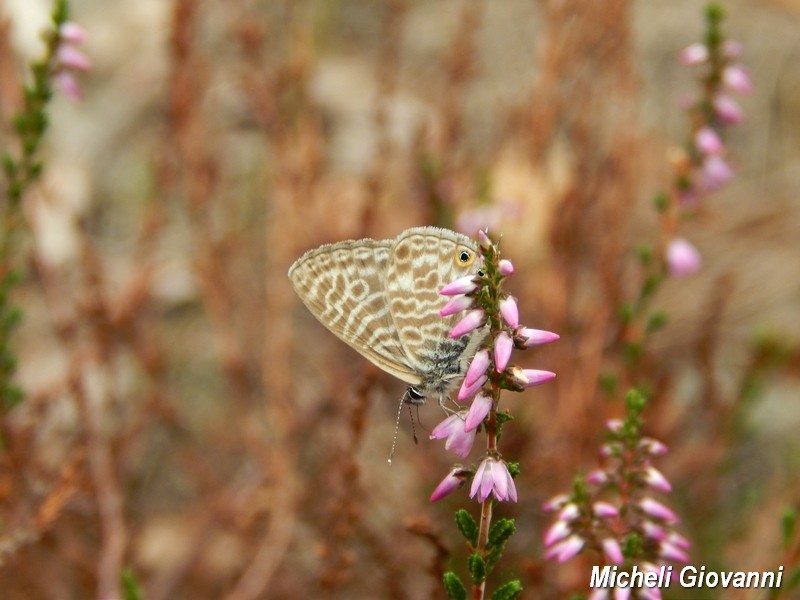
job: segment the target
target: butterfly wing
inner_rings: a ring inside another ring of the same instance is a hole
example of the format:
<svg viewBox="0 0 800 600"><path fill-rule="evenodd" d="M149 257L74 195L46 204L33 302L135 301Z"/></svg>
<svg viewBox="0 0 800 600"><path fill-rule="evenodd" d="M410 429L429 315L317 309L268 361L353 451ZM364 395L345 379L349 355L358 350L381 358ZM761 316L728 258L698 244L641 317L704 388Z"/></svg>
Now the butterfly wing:
<svg viewBox="0 0 800 600"><path fill-rule="evenodd" d="M477 246L466 236L444 229L432 227L408 229L396 238L389 260L386 282L386 293L389 307L402 348L415 371L420 374L426 387L446 388L446 381L462 372L461 360L471 339L467 336L454 340L447 338L449 332L462 315L454 315L443 318L437 314L448 300L438 293L444 285L457 278L478 271Z"/></svg>
<svg viewBox="0 0 800 600"><path fill-rule="evenodd" d="M420 384L421 379L409 364L395 327L386 297L385 282L393 241L379 241L365 239L348 241L323 246L308 252L296 261L289 270L289 277L298 296L315 317L334 334L378 367L412 385Z"/></svg>

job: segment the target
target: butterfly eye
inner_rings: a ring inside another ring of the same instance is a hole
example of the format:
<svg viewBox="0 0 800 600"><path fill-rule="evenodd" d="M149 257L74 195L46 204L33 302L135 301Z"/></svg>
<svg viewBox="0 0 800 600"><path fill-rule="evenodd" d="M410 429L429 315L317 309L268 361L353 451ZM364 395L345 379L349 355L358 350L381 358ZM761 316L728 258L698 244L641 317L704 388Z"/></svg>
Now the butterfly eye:
<svg viewBox="0 0 800 600"><path fill-rule="evenodd" d="M462 249L457 252L455 259L456 264L460 266L467 266L471 265L474 261L476 257L475 253L465 249Z"/></svg>

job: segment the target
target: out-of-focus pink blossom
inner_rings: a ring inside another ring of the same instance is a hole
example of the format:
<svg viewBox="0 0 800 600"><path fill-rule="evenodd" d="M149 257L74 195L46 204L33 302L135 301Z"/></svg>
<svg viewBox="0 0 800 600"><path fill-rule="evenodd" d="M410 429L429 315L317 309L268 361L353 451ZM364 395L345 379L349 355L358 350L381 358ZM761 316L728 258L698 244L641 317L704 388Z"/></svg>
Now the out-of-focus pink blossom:
<svg viewBox="0 0 800 600"><path fill-rule="evenodd" d="M735 174L733 169L721 156L708 156L703 162L700 175L704 189L710 191L716 190L724 186L732 180Z"/></svg>
<svg viewBox="0 0 800 600"><path fill-rule="evenodd" d="M752 90L752 86L749 74L747 70L744 66L737 64L727 66L723 69L722 78L723 84L730 90L740 94L749 94Z"/></svg>
<svg viewBox="0 0 800 600"><path fill-rule="evenodd" d="M705 155L720 155L724 149L724 146L716 131L710 127L703 127L696 132L695 137L695 145L700 152Z"/></svg>
<svg viewBox="0 0 800 600"><path fill-rule="evenodd" d="M679 520L676 514L665 505L651 498L644 498L639 501L639 506L645 514L664 521L669 524L677 523Z"/></svg>
<svg viewBox="0 0 800 600"><path fill-rule="evenodd" d="M650 466L643 472L643 479L648 486L652 488L666 493L670 492L672 488L670 483L663 474L654 467Z"/></svg>
<svg viewBox="0 0 800 600"><path fill-rule="evenodd" d="M707 61L709 57L709 52L707 46L698 42L699 43L694 43L685 48L679 55L679 59L682 64L686 66L693 66L701 64Z"/></svg>
<svg viewBox="0 0 800 600"><path fill-rule="evenodd" d="M603 552L610 562L619 565L624 564L624 557L618 542L613 538L608 538L604 539L601 543L603 550Z"/></svg>
<svg viewBox="0 0 800 600"><path fill-rule="evenodd" d="M739 104L728 95L719 93L714 97L713 104L716 115L720 122L727 125L733 125L741 123L744 119L744 114Z"/></svg>
<svg viewBox="0 0 800 600"><path fill-rule="evenodd" d="M667 269L672 277L680 278L693 274L699 271L702 265L702 260L698 251L691 243L682 238L676 238L670 242L667 249L666 256Z"/></svg>

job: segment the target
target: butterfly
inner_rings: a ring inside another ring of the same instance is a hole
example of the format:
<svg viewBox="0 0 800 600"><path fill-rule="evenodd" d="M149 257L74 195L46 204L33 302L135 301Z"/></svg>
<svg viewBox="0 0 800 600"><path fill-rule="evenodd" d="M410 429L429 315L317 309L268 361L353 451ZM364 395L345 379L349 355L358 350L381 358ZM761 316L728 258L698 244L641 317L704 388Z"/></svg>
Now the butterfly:
<svg viewBox="0 0 800 600"><path fill-rule="evenodd" d="M408 384L408 398L411 403L423 403L426 397L437 395L442 405L448 392L463 377L468 363L485 335L483 328L456 339L449 339L448 333L459 319L458 314L442 318L438 313L447 300L438 293L444 285L461 276L478 273L480 263L477 245L465 235L437 227L418 227L406 230L391 240L351 240L325 245L307 252L292 265L288 274L296 293L313 315L334 334L378 367Z"/></svg>

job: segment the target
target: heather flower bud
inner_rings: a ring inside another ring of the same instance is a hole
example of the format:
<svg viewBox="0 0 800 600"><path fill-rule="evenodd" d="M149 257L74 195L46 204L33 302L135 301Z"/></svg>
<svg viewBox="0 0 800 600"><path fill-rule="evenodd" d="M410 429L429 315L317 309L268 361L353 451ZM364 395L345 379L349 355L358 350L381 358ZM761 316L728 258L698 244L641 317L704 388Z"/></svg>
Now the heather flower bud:
<svg viewBox="0 0 800 600"><path fill-rule="evenodd" d="M488 369L490 362L489 351L486 349L482 349L475 354L468 368L464 379L464 383L466 386L470 386L478 379L485 374Z"/></svg>
<svg viewBox="0 0 800 600"><path fill-rule="evenodd" d="M646 469L643 474L643 479L646 484L652 488L664 492L670 492L672 488L670 483L662 473L652 466Z"/></svg>
<svg viewBox="0 0 800 600"><path fill-rule="evenodd" d="M744 118L743 112L740 106L731 98L724 94L717 94L713 101L713 105L718 119L724 124L731 125L738 124L742 122Z"/></svg>
<svg viewBox="0 0 800 600"><path fill-rule="evenodd" d="M494 349L495 370L499 373L503 372L507 366L513 349L513 340L507 332L504 331L500 332L495 340Z"/></svg>
<svg viewBox="0 0 800 600"><path fill-rule="evenodd" d="M484 250L488 250L493 245L485 230L479 230L477 236L480 247Z"/></svg>
<svg viewBox="0 0 800 600"><path fill-rule="evenodd" d="M707 156L703 163L700 175L704 189L708 191L713 191L722 187L732 180L734 176L734 171L730 166L722 157L713 155Z"/></svg>
<svg viewBox="0 0 800 600"><path fill-rule="evenodd" d="M542 510L546 512L553 512L560 509L564 507L569 500L569 496L565 494L559 494L554 496L542 504Z"/></svg>
<svg viewBox="0 0 800 600"><path fill-rule="evenodd" d="M677 523L679 520L677 516L673 511L663 504L651 498L645 498L639 501L639 506L645 514L664 521L670 524Z"/></svg>
<svg viewBox="0 0 800 600"><path fill-rule="evenodd" d="M574 534L557 544L551 547L545 554L545 559L556 558L561 563L568 561L576 555L583 549L585 542L579 535Z"/></svg>
<svg viewBox="0 0 800 600"><path fill-rule="evenodd" d="M470 384L466 384L466 379L462 384L457 397L458 401L462 402L475 395L487 381L488 377L484 374L479 377L473 382Z"/></svg>
<svg viewBox="0 0 800 600"><path fill-rule="evenodd" d="M449 296L465 294L475 291L478 288L479 282L474 275L468 275L456 279L453 281L445 285L439 292L439 294Z"/></svg>
<svg viewBox="0 0 800 600"><path fill-rule="evenodd" d="M621 566L624 562L624 557L617 541L613 538L607 538L602 541L601 545L604 553L610 562Z"/></svg>
<svg viewBox="0 0 800 600"><path fill-rule="evenodd" d="M572 533L572 529L565 521L557 520L551 525L545 533L544 540L544 546L549 547L557 542L561 541Z"/></svg>
<svg viewBox="0 0 800 600"><path fill-rule="evenodd" d="M86 32L81 26L74 22L64 22L59 28L59 36L62 41L76 44L80 44L84 42L86 38Z"/></svg>
<svg viewBox="0 0 800 600"><path fill-rule="evenodd" d="M513 274L514 270L513 264L509 260L505 259L501 259L498 264L498 268L501 275L506 276Z"/></svg>
<svg viewBox="0 0 800 600"><path fill-rule="evenodd" d="M680 238L676 238L669 244L666 254L666 261L669 274L673 277L678 278L690 275L699 271L701 267L701 258L699 253L691 243L684 239Z"/></svg>
<svg viewBox="0 0 800 600"><path fill-rule="evenodd" d="M435 502L452 493L463 486L466 480L466 476L469 472L458 466L454 466L448 474L437 486L429 498L430 502Z"/></svg>
<svg viewBox="0 0 800 600"><path fill-rule="evenodd" d="M537 345L549 343L561 339L558 334L542 330L527 328L519 328L515 333L515 341L525 347L530 347Z"/></svg>
<svg viewBox="0 0 800 600"><path fill-rule="evenodd" d="M595 515L599 518L611 518L619 516L619 512L617 508L611 504L607 502L603 501L599 501L594 503L592 508Z"/></svg>
<svg viewBox="0 0 800 600"><path fill-rule="evenodd" d="M716 131L710 127L702 127L695 135L695 145L700 152L706 155L718 155L723 151L724 147Z"/></svg>
<svg viewBox="0 0 800 600"><path fill-rule="evenodd" d="M447 302L443 308L439 311L439 315L442 317L448 316L474 307L475 301L473 297L462 295L457 295Z"/></svg>
<svg viewBox="0 0 800 600"><path fill-rule="evenodd" d="M709 57L708 47L701 43L694 43L682 50L679 55L679 59L682 64L686 66L693 66L701 64L707 61Z"/></svg>
<svg viewBox="0 0 800 600"><path fill-rule="evenodd" d="M475 309L468 312L453 328L449 334L450 339L454 339L471 332L485 324L486 318L484 311L481 309Z"/></svg>
<svg viewBox="0 0 800 600"><path fill-rule="evenodd" d="M685 563L688 562L688 555L682 550L667 542L662 542L659 548L659 555L663 558Z"/></svg>
<svg viewBox="0 0 800 600"><path fill-rule="evenodd" d="M591 484L597 486L601 485L605 483L609 480L608 474L604 470L600 469L595 469L589 473L586 477L586 481Z"/></svg>
<svg viewBox="0 0 800 600"><path fill-rule="evenodd" d="M749 74L745 67L739 64L726 66L722 74L722 79L725 86L732 91L741 94L749 94L752 90L752 86Z"/></svg>
<svg viewBox="0 0 800 600"><path fill-rule="evenodd" d="M642 438L639 443L639 447L647 453L653 456L659 456L665 454L668 450L666 445L656 439L650 438Z"/></svg>
<svg viewBox="0 0 800 600"><path fill-rule="evenodd" d="M493 404L492 398L486 394L480 393L476 395L476 396L471 405L466 418L465 429L468 432L476 429L483 421L489 413Z"/></svg>
<svg viewBox="0 0 800 600"><path fill-rule="evenodd" d="M83 71L87 71L91 69L92 65L90 59L81 51L67 44L63 44L58 47L56 54L56 58L59 65L65 68Z"/></svg>
<svg viewBox="0 0 800 600"><path fill-rule="evenodd" d="M507 296L499 301L499 308L504 320L511 327L516 329L519 325L519 316L517 302L512 296Z"/></svg>

